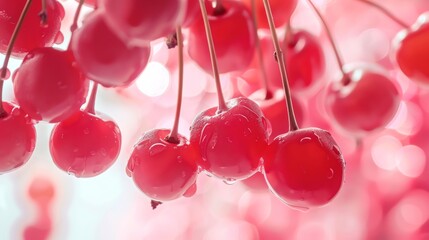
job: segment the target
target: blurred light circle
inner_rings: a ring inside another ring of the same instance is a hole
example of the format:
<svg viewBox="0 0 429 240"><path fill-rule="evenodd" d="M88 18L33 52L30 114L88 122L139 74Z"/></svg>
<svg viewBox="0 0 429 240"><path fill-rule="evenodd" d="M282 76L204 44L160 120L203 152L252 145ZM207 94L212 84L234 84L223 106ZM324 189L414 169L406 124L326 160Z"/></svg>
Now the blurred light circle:
<svg viewBox="0 0 429 240"><path fill-rule="evenodd" d="M145 69L140 76L136 79L136 84L139 90L144 94L150 97L154 97L162 95L167 89L169 85L170 80L170 76L169 72L164 65L158 62L149 62Z"/></svg>
<svg viewBox="0 0 429 240"><path fill-rule="evenodd" d="M426 163L426 157L424 151L420 148L414 145L409 145L401 148L398 152L396 157L397 167L399 171L405 176L414 178L419 177L422 173L425 167Z"/></svg>

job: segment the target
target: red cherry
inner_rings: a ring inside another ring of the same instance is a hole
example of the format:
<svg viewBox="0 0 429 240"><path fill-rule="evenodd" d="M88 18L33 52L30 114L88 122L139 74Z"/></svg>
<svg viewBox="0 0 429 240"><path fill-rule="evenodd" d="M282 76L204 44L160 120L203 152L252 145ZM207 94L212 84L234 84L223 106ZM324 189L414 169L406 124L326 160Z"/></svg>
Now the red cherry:
<svg viewBox="0 0 429 240"><path fill-rule="evenodd" d="M11 171L25 164L29 159L34 151L36 138L36 130L30 118L16 105L6 102L2 102L3 107L7 115L0 117L0 174Z"/></svg>
<svg viewBox="0 0 429 240"><path fill-rule="evenodd" d="M274 139L274 137L279 135L288 131L289 127L289 118L287 109L286 105L285 94L283 89L277 89L275 90L272 98L268 99L264 99L265 90L261 89L249 96L250 99L254 99L260 107L264 115L269 121L271 124L271 129L270 140ZM303 108L298 99L292 96L293 106L296 119L298 124L302 123L304 119L304 115Z"/></svg>
<svg viewBox="0 0 429 240"><path fill-rule="evenodd" d="M62 170L77 177L94 177L106 171L115 161L119 155L121 144L121 134L119 129L115 122L106 116L99 116L83 111L79 111L67 119L62 121L53 128L50 139L50 150L54 163Z"/></svg>
<svg viewBox="0 0 429 240"><path fill-rule="evenodd" d="M211 1L206 1L206 5L209 21L217 56L219 72L224 73L241 70L245 70L249 65L254 55L255 43L255 37L253 33L253 25L250 12L242 3L232 0L223 0L221 11L213 5ZM202 18L200 16L189 29L188 44L188 52L190 57L204 70L209 73L213 73L204 25Z"/></svg>
<svg viewBox="0 0 429 240"><path fill-rule="evenodd" d="M165 37L174 32L177 25L180 25L183 20L186 3L185 1L173 0L160 0L156 1L150 0L124 0L120 1L114 0L102 0L99 4L103 7L106 21L111 26L113 31L118 34L128 43L132 45L142 45L146 46L148 42L163 37Z"/></svg>
<svg viewBox="0 0 429 240"><path fill-rule="evenodd" d="M48 16L46 24L42 24L39 14L42 9L42 1L38 0L32 2L15 43L13 47L12 54L13 56L23 58L25 54L33 49L43 47L49 47L53 45L57 37L61 34L60 30L61 22L64 16L64 10L60 3L55 0L46 0L46 11ZM7 49L10 39L27 0L16 0L12 1L8 0L0 0L0 53L5 53Z"/></svg>
<svg viewBox="0 0 429 240"><path fill-rule="evenodd" d="M14 77L14 90L16 98L22 109L33 119L47 121L52 123L62 121L78 111L82 104L85 102L88 89L88 82L77 66L70 51L61 51L50 48L40 48L34 50L27 54L21 66Z"/></svg>
<svg viewBox="0 0 429 240"><path fill-rule="evenodd" d="M201 168L211 174L226 181L234 182L233 181L247 178L254 174L258 169L261 157L266 148L269 135L267 131L269 122L263 115L257 104L249 99L245 98L235 98L226 102L227 110L221 112L217 112L217 107L211 108L200 113L194 120L191 126L190 139L191 144L198 146L202 157L198 163Z"/></svg>
<svg viewBox="0 0 429 240"><path fill-rule="evenodd" d="M306 128L293 131L277 136L269 146L264 157L264 169L267 182L273 192L282 200L289 205L299 209L305 210L310 208L324 205L333 199L338 192L343 182L344 175L345 163L338 146L328 131L316 128Z"/></svg>
<svg viewBox="0 0 429 240"><path fill-rule="evenodd" d="M429 60L429 49L427 44L429 41L429 14L427 13L420 16L415 24L409 29L399 32L394 41L395 57L399 67L405 75L409 77L412 80L425 85L429 85L429 70L427 63Z"/></svg>
<svg viewBox="0 0 429 240"><path fill-rule="evenodd" d="M325 60L322 48L320 44L320 40L310 33L304 30L293 30L286 38L284 41L286 62L289 84L292 89L297 90L307 89L312 86L314 86L314 83L321 78L325 70Z"/></svg>
<svg viewBox="0 0 429 240"><path fill-rule="evenodd" d="M333 82L329 87L326 97L326 103L327 109L337 124L344 129L359 136L375 131L384 127L394 116L399 106L400 98L399 93L393 82L384 75L373 70L365 68L356 68L346 72L345 80L338 82Z"/></svg>
<svg viewBox="0 0 429 240"><path fill-rule="evenodd" d="M77 62L82 70L88 78L106 87L118 87L130 85L144 69L149 59L150 53L150 46L128 47L107 25L100 11L97 11L85 20L83 26L75 31L72 40L71 47Z"/></svg>
<svg viewBox="0 0 429 240"><path fill-rule="evenodd" d="M199 157L197 150L185 137L178 135L179 143L171 143L165 139L169 134L171 130L163 129L157 129L146 132L135 146L132 154L128 162L127 169L127 174L132 178L139 189L151 198L160 201L167 201L179 198L193 189L196 180L198 167L197 168L196 161Z"/></svg>
<svg viewBox="0 0 429 240"><path fill-rule="evenodd" d="M275 26L280 27L285 24L290 20L292 14L296 8L298 0L270 0L270 4L273 16L275 20ZM269 27L265 10L263 3L263 1L256 0L256 10L258 22L258 28L263 28L268 29ZM250 10L252 7L251 2L252 0L242 0Z"/></svg>

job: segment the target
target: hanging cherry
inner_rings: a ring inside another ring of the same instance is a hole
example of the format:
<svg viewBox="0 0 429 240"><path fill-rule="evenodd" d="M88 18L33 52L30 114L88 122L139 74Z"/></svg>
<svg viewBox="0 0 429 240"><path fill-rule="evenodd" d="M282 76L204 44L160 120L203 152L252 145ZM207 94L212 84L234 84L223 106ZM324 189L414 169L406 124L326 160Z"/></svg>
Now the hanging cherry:
<svg viewBox="0 0 429 240"><path fill-rule="evenodd" d="M289 132L277 136L269 145L263 158L264 160L263 168L266 180L271 190L283 201L290 206L303 210L324 205L333 199L339 191L343 182L345 163L338 146L328 131L316 128L309 128L299 129L295 117L288 83L284 57L281 51L268 0L264 0L264 4L274 44L279 67L285 92L289 116Z"/></svg>
<svg viewBox="0 0 429 240"><path fill-rule="evenodd" d="M171 131L167 129L156 129L145 132L134 148L127 165L127 173L133 180L139 189L152 199L152 208L155 209L161 202L176 199L182 196L192 196L196 190L196 180L198 169L196 162L200 157L195 146L189 143L187 139L178 133L179 120L181 108L183 85L183 44L181 28L179 26L176 32L179 56L179 82L176 114L173 127Z"/></svg>
<svg viewBox="0 0 429 240"><path fill-rule="evenodd" d="M96 176L106 171L116 160L119 155L121 144L121 135L120 130L116 123L108 117L94 111L95 97L97 89L97 84L95 83L86 109L75 113L71 116L57 124L52 131L49 143L51 156L56 166L68 173L80 178Z"/></svg>
<svg viewBox="0 0 429 240"><path fill-rule="evenodd" d="M267 129L269 124L256 103L247 98L242 97L233 99L225 102L222 92L218 69L215 49L208 17L204 0L200 0L200 5L205 27L209 49L216 84L219 106L205 110L195 117L191 127L190 140L191 144L197 146L202 157L198 163L200 167L208 173L230 183L239 180L247 178L254 174L258 169L261 157L267 145L269 135Z"/></svg>
<svg viewBox="0 0 429 240"><path fill-rule="evenodd" d="M78 111L85 100L88 88L88 81L77 66L74 59L73 54L69 51L62 51L51 48L39 48L33 50L26 55L21 66L17 71L13 79L15 96L19 104L26 113L34 120L41 120L53 123L62 121Z"/></svg>

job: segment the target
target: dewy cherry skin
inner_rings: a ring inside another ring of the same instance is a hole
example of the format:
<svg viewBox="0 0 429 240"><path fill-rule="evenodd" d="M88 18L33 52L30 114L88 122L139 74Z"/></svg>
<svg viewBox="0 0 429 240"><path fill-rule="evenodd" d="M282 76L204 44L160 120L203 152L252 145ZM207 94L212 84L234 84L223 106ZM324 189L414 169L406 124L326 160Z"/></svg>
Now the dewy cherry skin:
<svg viewBox="0 0 429 240"><path fill-rule="evenodd" d="M155 129L145 133L135 146L127 165L127 173L133 180L139 189L152 199L159 201L167 201L176 199L184 195L195 183L198 170L195 160L199 158L198 152L191 143L191 146L187 139L179 134L177 136L177 142L172 143L167 140L170 130L166 129Z"/></svg>
<svg viewBox="0 0 429 240"><path fill-rule="evenodd" d="M59 122L69 117L80 109L81 106L85 101L88 89L88 82L81 71L77 67L72 53L68 51L62 51L51 48L39 48L33 50L26 55L22 64L14 76L13 80L15 96L22 109L34 120L41 120L53 123Z"/></svg>
<svg viewBox="0 0 429 240"><path fill-rule="evenodd" d="M26 113L23 112L17 105L6 102L2 102L5 113L0 118L0 174L2 174L14 170L27 162L32 155L35 147L36 137L36 131L33 123Z"/></svg>
<svg viewBox="0 0 429 240"><path fill-rule="evenodd" d="M55 125L52 131L50 139L50 151L53 161L59 168L68 173L80 178L97 176L107 170L116 160L119 155L121 147L121 133L116 123L108 117L94 111L95 97L97 89L97 84L95 84L92 91L88 104L85 110L78 111L68 118Z"/></svg>
<svg viewBox="0 0 429 240"><path fill-rule="evenodd" d="M46 23L42 23L39 14L42 8L42 0L33 0L26 14L26 19L23 23L19 33L20 37L15 42L12 53L13 56L22 58L28 52L35 48L50 47L57 41L61 34L60 30L61 22L64 17L64 10L61 4L55 0L46 0L46 13L48 16ZM0 0L0 53L5 53L9 42L25 4L26 4L27 0Z"/></svg>

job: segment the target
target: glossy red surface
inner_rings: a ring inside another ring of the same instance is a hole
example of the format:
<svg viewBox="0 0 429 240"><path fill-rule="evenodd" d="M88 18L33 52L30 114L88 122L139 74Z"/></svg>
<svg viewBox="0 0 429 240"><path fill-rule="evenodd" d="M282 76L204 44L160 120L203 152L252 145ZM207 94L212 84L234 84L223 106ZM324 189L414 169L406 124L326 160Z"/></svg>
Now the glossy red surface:
<svg viewBox="0 0 429 240"><path fill-rule="evenodd" d="M289 205L303 210L324 205L330 201L339 191L344 179L345 163L338 146L328 131L316 128L304 128L277 136L269 146L264 157L264 170L268 184L274 193L282 200Z"/></svg>
<svg viewBox="0 0 429 240"><path fill-rule="evenodd" d="M48 17L46 26L42 24L39 15L42 8L42 1L38 0L32 2L26 17L13 48L12 55L20 58L24 57L26 53L36 48L52 46L60 34L60 30L61 22L64 17L64 10L61 4L55 0L46 0L46 9ZM27 1L28 0L0 0L0 7L1 12L0 17L0 53L5 53L11 37L23 9Z"/></svg>
<svg viewBox="0 0 429 240"><path fill-rule="evenodd" d="M210 108L200 113L194 120L191 126L191 133L190 143L198 147L202 157L198 163L201 168L207 172L226 181L233 181L247 178L254 174L258 169L261 157L266 148L269 135L267 131L269 124L256 103L246 98L236 98L228 101L227 104L228 109L222 112L217 112L217 107Z"/></svg>
<svg viewBox="0 0 429 240"><path fill-rule="evenodd" d="M23 110L16 105L8 102L2 102L4 109L8 115L0 118L0 174L14 170L25 164L29 160L33 153L35 147L36 137L36 131L33 122Z"/></svg>
<svg viewBox="0 0 429 240"><path fill-rule="evenodd" d="M120 152L121 146L121 133L116 123L109 118L102 116L93 114L83 111L79 111L67 119L62 121L53 128L50 140L50 152L53 160L57 167L66 172L77 177L94 177L106 171L116 160Z"/></svg>
<svg viewBox="0 0 429 240"><path fill-rule="evenodd" d="M53 123L64 120L80 109L81 105L85 102L88 89L88 82L74 61L72 54L70 52L57 50L50 48L40 48L33 50L26 55L22 64L15 74L13 80L15 97L23 110L34 120L41 120Z"/></svg>
<svg viewBox="0 0 429 240"><path fill-rule="evenodd" d="M183 195L189 196L194 194L196 189L196 181L198 169L196 162L200 157L195 147L184 137L179 135L179 143L170 143L165 139L171 131L167 129L155 129L144 133L134 148L127 165L127 173L134 181L138 188L150 198L159 201L167 201L179 198Z"/></svg>

